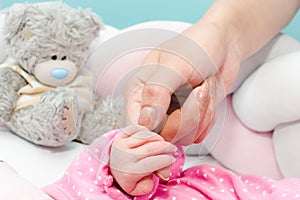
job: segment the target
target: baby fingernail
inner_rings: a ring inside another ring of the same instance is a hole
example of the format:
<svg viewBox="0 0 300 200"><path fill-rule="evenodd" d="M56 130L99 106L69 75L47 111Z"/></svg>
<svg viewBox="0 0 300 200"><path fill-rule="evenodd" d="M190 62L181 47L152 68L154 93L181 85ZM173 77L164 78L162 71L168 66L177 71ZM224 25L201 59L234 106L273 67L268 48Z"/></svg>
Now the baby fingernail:
<svg viewBox="0 0 300 200"><path fill-rule="evenodd" d="M157 171L154 172L154 173L156 176L164 181L168 181L169 179L170 174L168 177L163 176L162 174Z"/></svg>
<svg viewBox="0 0 300 200"><path fill-rule="evenodd" d="M178 150L176 146L170 143L168 144L171 145L171 152L177 152L177 150Z"/></svg>
<svg viewBox="0 0 300 200"><path fill-rule="evenodd" d="M171 158L171 163L174 163L176 160L176 158L172 157Z"/></svg>

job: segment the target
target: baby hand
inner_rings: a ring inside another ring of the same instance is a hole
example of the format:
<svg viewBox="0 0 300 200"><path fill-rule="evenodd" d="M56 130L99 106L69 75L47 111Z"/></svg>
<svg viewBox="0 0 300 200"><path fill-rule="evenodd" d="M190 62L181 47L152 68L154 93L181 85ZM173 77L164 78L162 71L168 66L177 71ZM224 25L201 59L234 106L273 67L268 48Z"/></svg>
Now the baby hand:
<svg viewBox="0 0 300 200"><path fill-rule="evenodd" d="M143 127L135 126L131 126L124 129L115 139L112 145L110 161L110 170L115 179L123 190L129 194L134 196L147 194L152 190L154 185L153 180L150 175L157 170L165 168L171 165L176 160L170 154L176 152L177 147L168 142L164 141L164 139L156 133L150 131Z"/></svg>

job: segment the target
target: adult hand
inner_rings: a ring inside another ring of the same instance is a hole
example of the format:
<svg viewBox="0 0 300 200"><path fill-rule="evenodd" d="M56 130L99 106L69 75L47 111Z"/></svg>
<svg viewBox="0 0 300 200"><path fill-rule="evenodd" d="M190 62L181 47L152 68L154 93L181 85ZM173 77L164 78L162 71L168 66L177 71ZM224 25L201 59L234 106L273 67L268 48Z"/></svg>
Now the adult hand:
<svg viewBox="0 0 300 200"><path fill-rule="evenodd" d="M176 152L177 147L165 141L162 137L155 133L150 131L144 127L130 126L123 130L115 139L112 145L110 161L110 169L113 176L123 190L129 194L134 196L147 194L152 190L154 185L152 177L150 175L157 171L160 176L164 176L167 180L171 170L170 166L176 159L169 154Z"/></svg>
<svg viewBox="0 0 300 200"><path fill-rule="evenodd" d="M219 26L213 23L199 23L184 31L181 35L166 42L150 52L146 57L141 66L132 77L127 86L125 93L127 112L129 123L139 124L156 131L167 141L184 145L188 145L194 142L201 142L205 137L214 123L215 107L225 96L227 90L233 82L237 74L239 66L239 56L230 39L231 31L228 31L228 27Z"/></svg>

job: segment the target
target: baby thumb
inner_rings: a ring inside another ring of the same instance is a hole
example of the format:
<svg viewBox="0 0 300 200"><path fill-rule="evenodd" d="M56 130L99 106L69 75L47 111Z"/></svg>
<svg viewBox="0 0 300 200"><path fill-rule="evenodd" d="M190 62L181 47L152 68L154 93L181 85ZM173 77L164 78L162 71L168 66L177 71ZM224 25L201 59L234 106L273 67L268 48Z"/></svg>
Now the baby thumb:
<svg viewBox="0 0 300 200"><path fill-rule="evenodd" d="M145 195L151 192L154 186L154 183L152 178L148 176L146 177L145 177L138 181L134 189L130 192L128 192L130 195L135 196Z"/></svg>

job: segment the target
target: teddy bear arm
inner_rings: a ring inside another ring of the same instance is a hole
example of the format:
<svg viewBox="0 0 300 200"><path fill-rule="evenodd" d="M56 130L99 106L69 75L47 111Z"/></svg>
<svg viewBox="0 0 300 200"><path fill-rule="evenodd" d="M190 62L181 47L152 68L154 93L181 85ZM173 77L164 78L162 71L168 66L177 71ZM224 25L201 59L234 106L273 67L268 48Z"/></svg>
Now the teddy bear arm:
<svg viewBox="0 0 300 200"><path fill-rule="evenodd" d="M24 79L18 74L11 69L7 68L2 68L4 69L0 69L0 119L0 123L6 122L10 120L11 115L16 103L18 96L18 90L22 87L26 85L26 83Z"/></svg>
<svg viewBox="0 0 300 200"><path fill-rule="evenodd" d="M11 115L11 120L5 124L15 133L19 136L35 144L52 147L62 146L78 137L79 131L81 124L82 114L77 102L77 99L72 90L65 87L57 87L46 91L40 98L38 103L23 107L17 110Z"/></svg>

